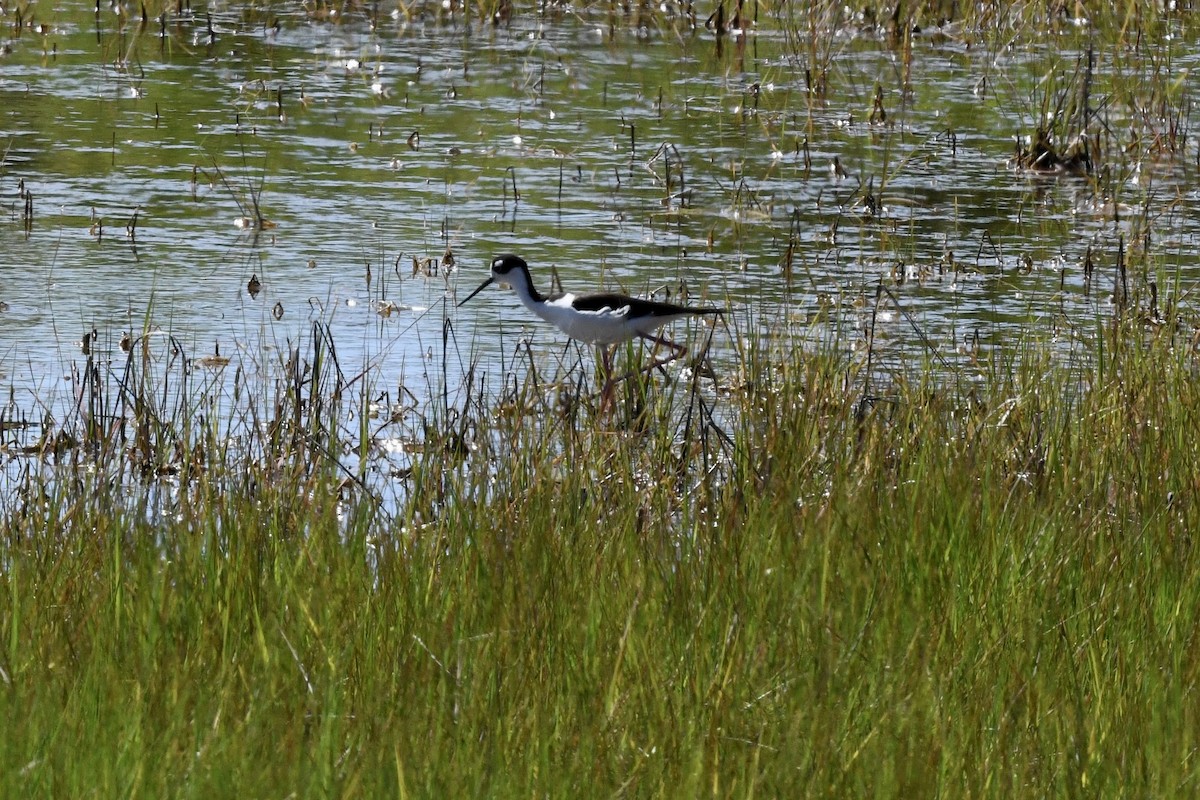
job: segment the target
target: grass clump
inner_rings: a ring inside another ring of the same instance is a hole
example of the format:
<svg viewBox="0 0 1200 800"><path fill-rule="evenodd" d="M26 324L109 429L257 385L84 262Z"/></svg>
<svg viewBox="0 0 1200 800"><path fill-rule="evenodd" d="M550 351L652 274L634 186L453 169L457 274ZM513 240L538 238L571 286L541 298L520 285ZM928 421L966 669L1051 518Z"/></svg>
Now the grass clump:
<svg viewBox="0 0 1200 800"><path fill-rule="evenodd" d="M155 471L127 479L114 464L140 446L111 447L94 458L45 458L9 493L0 522L0 777L5 796L298 796L721 795L1185 796L1195 792L1198 572L1191 533L1196 527L1196 353L1167 326L1148 331L1132 319L1094 330L1096 345L1065 358L1039 343L953 377L906 368L870 376L831 346L814 353L766 346L741 353L715 398L700 379L630 386L613 413L597 420L583 381L547 387L530 375L499 396L476 390L455 408L429 411L427 440L415 455L399 502L383 503L369 461L384 427L362 433L360 397L313 353L289 355L293 371L271 402L244 391L230 419L258 420L231 435L190 441L213 449L185 482Z"/></svg>

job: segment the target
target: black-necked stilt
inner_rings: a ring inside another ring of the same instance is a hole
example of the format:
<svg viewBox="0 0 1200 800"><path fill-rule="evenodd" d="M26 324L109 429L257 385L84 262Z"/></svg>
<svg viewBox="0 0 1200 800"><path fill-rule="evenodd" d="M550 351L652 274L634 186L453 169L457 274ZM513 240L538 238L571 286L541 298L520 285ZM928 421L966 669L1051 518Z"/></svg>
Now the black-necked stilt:
<svg viewBox="0 0 1200 800"><path fill-rule="evenodd" d="M671 356L646 368L650 370L676 360L686 352L686 347L669 341L655 333L663 325L689 316L722 315L725 309L710 307L690 307L635 298L615 293L543 295L534 287L526 261L516 255L504 254L492 259L490 276L458 305L463 305L492 283L511 286L524 306L546 321L555 325L572 338L604 347L604 363L607 375L611 375L611 348L607 347L638 337L672 349Z"/></svg>

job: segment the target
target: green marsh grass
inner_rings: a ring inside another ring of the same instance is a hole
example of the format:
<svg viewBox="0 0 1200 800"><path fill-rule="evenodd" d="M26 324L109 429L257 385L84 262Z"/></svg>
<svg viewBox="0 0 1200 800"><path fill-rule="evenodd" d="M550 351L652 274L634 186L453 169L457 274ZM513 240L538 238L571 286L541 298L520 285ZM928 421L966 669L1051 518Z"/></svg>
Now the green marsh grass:
<svg viewBox="0 0 1200 800"><path fill-rule="evenodd" d="M514 363L507 390L472 373L458 405L427 406L427 436L403 476L380 478L357 458L377 451L379 421L362 421L369 389L346 384L323 332L281 360L273 390L225 395L228 431L163 415L155 452L135 437L87 451L6 458L15 480L0 517L0 779L4 796L782 796L1191 796L1196 788L1198 570L1192 537L1197 521L1197 354L1179 315L1151 328L1133 315L1100 322L1067 353L1034 339L960 368L957 380L917 365L866 374L835 340L806 351L747 345L734 362L714 365L718 385L679 372L625 387L612 414L599 419L587 379L572 365L556 384ZM379 501L379 480L403 483L394 506ZM150 404L125 409L136 431ZM129 473L150 451L158 468Z"/></svg>

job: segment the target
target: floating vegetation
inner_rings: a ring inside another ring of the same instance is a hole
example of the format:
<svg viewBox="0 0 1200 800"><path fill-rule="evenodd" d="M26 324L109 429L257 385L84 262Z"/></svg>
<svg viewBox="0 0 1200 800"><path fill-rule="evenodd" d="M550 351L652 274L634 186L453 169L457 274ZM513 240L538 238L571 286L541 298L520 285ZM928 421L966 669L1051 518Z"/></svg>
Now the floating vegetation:
<svg viewBox="0 0 1200 800"><path fill-rule="evenodd" d="M1027 146L1018 145L1012 163L1019 168L1041 173L1054 174L1082 177L1092 173L1092 164L1086 139L1075 139L1060 153L1054 146L1045 130L1040 128L1036 132L1033 141Z"/></svg>

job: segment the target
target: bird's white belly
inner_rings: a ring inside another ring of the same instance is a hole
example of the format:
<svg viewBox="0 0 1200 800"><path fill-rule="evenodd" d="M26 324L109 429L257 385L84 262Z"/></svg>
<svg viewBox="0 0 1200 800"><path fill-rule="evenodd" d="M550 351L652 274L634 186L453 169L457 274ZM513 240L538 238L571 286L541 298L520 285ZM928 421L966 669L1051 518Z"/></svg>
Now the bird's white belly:
<svg viewBox="0 0 1200 800"><path fill-rule="evenodd" d="M629 309L627 305L594 312L581 312L571 307L572 295L567 295L555 300L543 303L526 303L528 307L544 320L553 324L571 337L591 344L612 344L630 339L637 335L638 328L630 325L627 319Z"/></svg>

